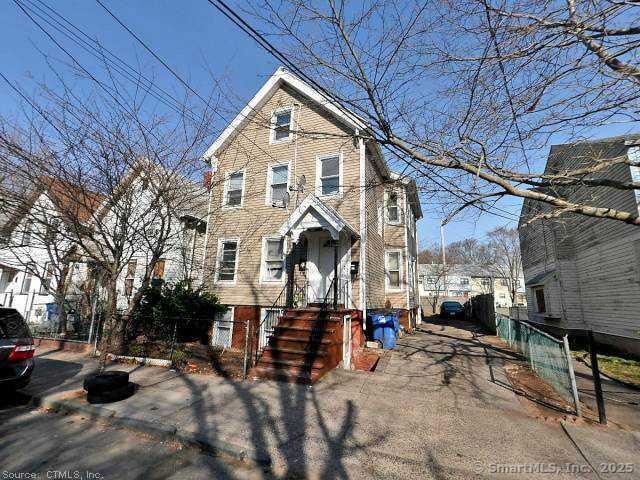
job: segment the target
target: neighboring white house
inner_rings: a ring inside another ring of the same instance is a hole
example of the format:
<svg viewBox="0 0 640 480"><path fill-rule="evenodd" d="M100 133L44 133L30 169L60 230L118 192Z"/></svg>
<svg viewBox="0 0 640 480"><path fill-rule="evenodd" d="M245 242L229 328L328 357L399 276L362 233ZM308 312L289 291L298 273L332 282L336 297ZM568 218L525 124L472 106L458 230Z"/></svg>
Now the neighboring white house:
<svg viewBox="0 0 640 480"><path fill-rule="evenodd" d="M65 298L69 308L73 311L82 297L84 282L87 277L87 266L74 251L73 235L68 225L68 215L72 214L82 222L87 220L91 213L88 209L97 205L97 201L91 200L82 205L70 206L67 195L61 192L74 188L52 180L43 179L41 187L24 198L3 202L9 206L5 211L5 223L0 226L0 305L15 308L32 324L45 323L54 304L59 278L67 277Z"/></svg>
<svg viewBox="0 0 640 480"><path fill-rule="evenodd" d="M120 275L117 283L118 295L117 307L122 310L127 308L133 296L142 284L146 269L152 268L151 279L172 283L184 280L203 281L203 277L201 249L206 231L207 206L209 195L208 189L182 177L165 172L159 167L153 167L132 171L133 178L127 178L127 198L135 198L134 211L131 215L140 226L139 231L133 231L125 248L125 257L130 259ZM178 197L179 201L172 201L168 211L157 200L159 190L164 190L163 194ZM157 249L159 234L164 237L161 257L151 266L154 249ZM158 181L167 182L167 175L171 175L172 192L167 194L166 189L153 183ZM105 223L116 220L108 217L114 213L108 211Z"/></svg>
<svg viewBox="0 0 640 480"><path fill-rule="evenodd" d="M55 309L57 280L64 268L68 268L67 286L64 298L67 311L78 314L83 300L85 308L96 293L96 283L90 283L92 271L88 255L78 247L78 224L85 226L87 237L99 217L103 231L115 233L118 211L127 210L128 233L123 257L129 260L123 269L117 283L118 296L117 307L123 310L127 308L132 297L139 288L152 257L152 248L161 234L165 239L162 255L153 268L152 278L172 282L186 279L203 280L202 263L200 249L206 229L208 189L175 174L170 180L180 198L169 212L158 199L159 189L152 184L159 178L159 170L145 162L145 168L133 168L120 185L125 193L118 198L127 208L120 209L118 204L107 209L95 195L95 201L74 203L69 191L78 188L53 181L43 181L43 186L25 198L2 203L10 206L11 213L0 227L0 305L16 308L37 331L41 325L45 331ZM67 325L73 330L73 316ZM84 248L93 243L85 240ZM90 212L88 206L94 207Z"/></svg>

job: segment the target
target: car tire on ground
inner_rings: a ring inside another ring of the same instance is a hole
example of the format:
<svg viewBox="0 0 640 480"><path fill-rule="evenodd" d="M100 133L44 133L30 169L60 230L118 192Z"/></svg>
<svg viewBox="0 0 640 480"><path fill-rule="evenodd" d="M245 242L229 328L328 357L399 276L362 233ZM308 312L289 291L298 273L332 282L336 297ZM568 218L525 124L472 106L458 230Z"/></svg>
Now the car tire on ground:
<svg viewBox="0 0 640 480"><path fill-rule="evenodd" d="M110 390L101 390L99 391L89 390L87 396L87 401L90 403L109 403L123 400L131 396L135 393L136 385L133 383L129 383L123 386Z"/></svg>
<svg viewBox="0 0 640 480"><path fill-rule="evenodd" d="M129 382L129 373L124 371L107 371L105 372L92 374L87 376L84 380L83 387L87 392L104 392L126 387Z"/></svg>

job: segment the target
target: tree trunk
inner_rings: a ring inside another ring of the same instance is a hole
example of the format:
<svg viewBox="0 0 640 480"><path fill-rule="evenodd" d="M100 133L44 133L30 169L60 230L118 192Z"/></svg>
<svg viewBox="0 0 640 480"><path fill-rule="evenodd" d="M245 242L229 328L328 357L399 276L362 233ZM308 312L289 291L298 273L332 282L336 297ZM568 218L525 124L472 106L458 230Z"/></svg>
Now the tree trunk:
<svg viewBox="0 0 640 480"><path fill-rule="evenodd" d="M62 269L58 283L56 286L55 297L56 307L58 318L58 327L57 332L60 337L66 337L67 333L67 313L65 307L65 303L67 287L67 282L70 270L70 264L66 262L62 265Z"/></svg>
<svg viewBox="0 0 640 480"><path fill-rule="evenodd" d="M118 354L122 353L123 347L123 333L122 323L117 313L117 277L110 275L107 285L108 292L107 295L107 301L105 321L103 328L103 334L100 341L100 353L98 367L99 371L103 370L106 364L106 360L109 353Z"/></svg>

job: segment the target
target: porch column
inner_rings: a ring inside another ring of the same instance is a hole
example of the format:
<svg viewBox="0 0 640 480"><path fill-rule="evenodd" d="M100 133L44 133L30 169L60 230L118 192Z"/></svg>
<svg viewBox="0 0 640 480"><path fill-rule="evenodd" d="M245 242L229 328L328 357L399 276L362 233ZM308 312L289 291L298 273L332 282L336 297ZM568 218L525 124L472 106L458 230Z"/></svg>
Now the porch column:
<svg viewBox="0 0 640 480"><path fill-rule="evenodd" d="M294 254L297 242L290 242L291 247L289 252L286 256L285 259L287 270L287 277L286 281L287 283L286 304L288 308L293 307L294 282L295 268Z"/></svg>
<svg viewBox="0 0 640 480"><path fill-rule="evenodd" d="M338 297L338 283L339 279L338 272L338 255L339 241L334 241L334 270L333 293L333 309L337 311Z"/></svg>

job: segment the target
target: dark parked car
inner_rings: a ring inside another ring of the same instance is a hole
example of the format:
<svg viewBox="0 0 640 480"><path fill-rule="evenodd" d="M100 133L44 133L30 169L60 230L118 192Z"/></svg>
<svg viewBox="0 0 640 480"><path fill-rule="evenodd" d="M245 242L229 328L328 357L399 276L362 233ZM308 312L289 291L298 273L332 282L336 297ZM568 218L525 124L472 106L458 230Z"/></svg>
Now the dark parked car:
<svg viewBox="0 0 640 480"><path fill-rule="evenodd" d="M33 358L35 349L30 331L22 315L16 309L0 307L0 391L20 389L28 384L34 368L34 362Z"/></svg>
<svg viewBox="0 0 640 480"><path fill-rule="evenodd" d="M463 314L463 307L461 303L454 301L446 301L441 304L440 313L441 316L462 318Z"/></svg>

